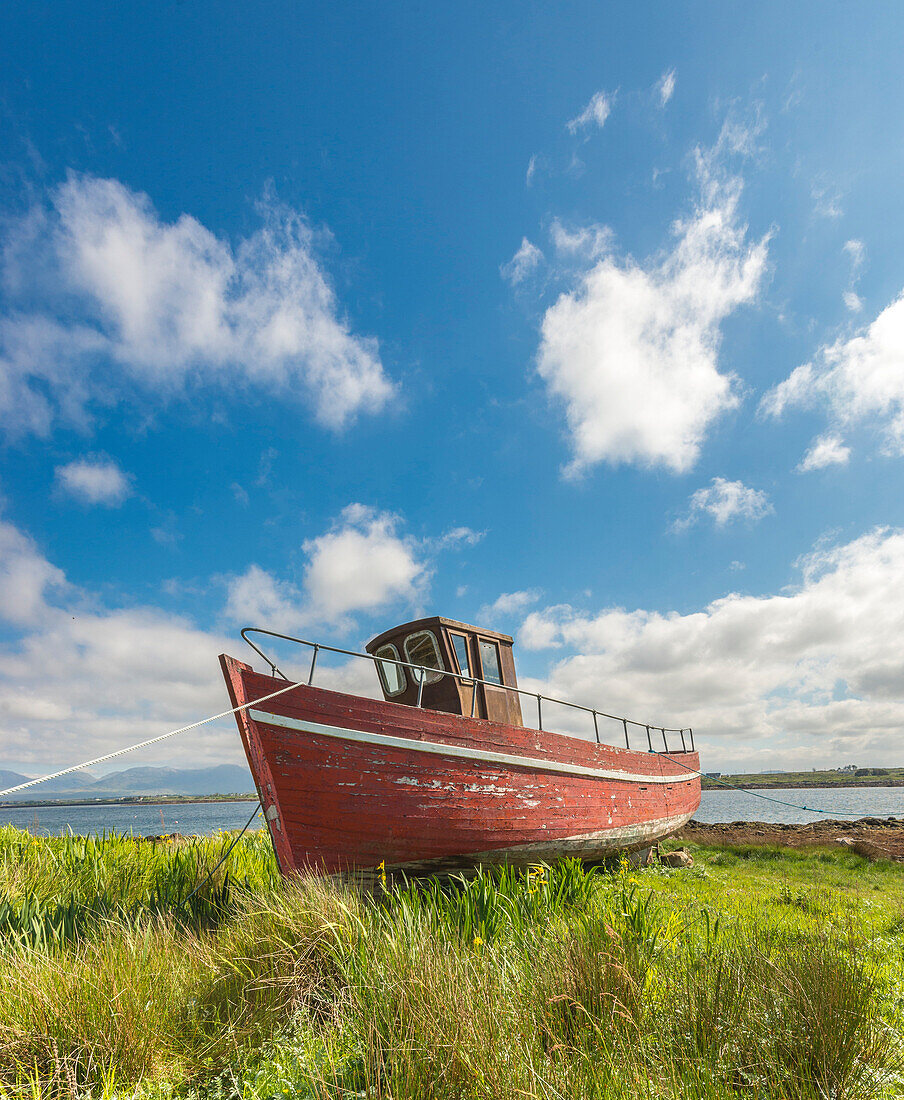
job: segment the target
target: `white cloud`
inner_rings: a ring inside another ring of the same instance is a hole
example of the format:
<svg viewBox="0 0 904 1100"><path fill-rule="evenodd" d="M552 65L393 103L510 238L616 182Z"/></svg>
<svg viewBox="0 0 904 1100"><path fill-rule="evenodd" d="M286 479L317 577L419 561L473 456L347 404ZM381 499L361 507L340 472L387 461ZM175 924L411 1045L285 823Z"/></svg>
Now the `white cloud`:
<svg viewBox="0 0 904 1100"><path fill-rule="evenodd" d="M131 493L131 482L115 461L104 459L84 458L56 468L55 473L58 483L62 490L83 503L94 505L102 505L114 507L122 504Z"/></svg>
<svg viewBox="0 0 904 1100"><path fill-rule="evenodd" d="M819 437L813 441L810 448L798 467L799 472L806 472L824 468L833 465L842 465L848 462L850 455L850 448L845 445L840 437L830 434Z"/></svg>
<svg viewBox="0 0 904 1100"><path fill-rule="evenodd" d="M188 619L145 607L106 609L95 596L68 584L62 571L45 559L31 539L8 522L0 521L0 620L7 628L0 649L0 743L4 760L30 766L32 774L79 762L219 711L229 705L215 657L227 647L235 649L234 641L197 629ZM243 759L234 726L219 724L141 754L141 762L167 761L189 766Z"/></svg>
<svg viewBox="0 0 904 1100"><path fill-rule="evenodd" d="M851 266L849 287L843 294L843 298L846 308L851 312L859 312L863 306L862 298L855 292L855 287L865 262L866 252L863 242L857 239L851 239L844 244L843 248L850 260Z"/></svg>
<svg viewBox="0 0 904 1100"><path fill-rule="evenodd" d="M580 114L566 123L567 130L573 134L592 126L603 128L611 112L615 97L615 93L608 93L601 90L594 94Z"/></svg>
<svg viewBox="0 0 904 1100"><path fill-rule="evenodd" d="M537 154L533 154L530 158L526 172L525 179L526 186L530 187L534 179L542 164L542 159Z"/></svg>
<svg viewBox="0 0 904 1100"><path fill-rule="evenodd" d="M746 520L754 523L775 510L766 493L746 486L740 481L730 481L716 476L709 486L696 490L691 496L688 514L674 524L676 529L685 529L709 515L717 527L723 527L734 520Z"/></svg>
<svg viewBox="0 0 904 1100"><path fill-rule="evenodd" d="M106 608L96 593L77 590L24 533L0 518L0 627L0 742L3 760L38 774L116 749L225 709L228 705L217 661L218 653L243 651L236 638L196 627L188 618L145 606ZM356 504L346 507L330 530L304 544L306 563L301 586L276 578L256 564L228 581L224 617L230 621L295 632L317 624L341 627L353 612L377 611L394 603L416 605L425 594L432 567L431 552L472 544L476 533L462 526L434 541L401 535L399 518ZM140 763L165 762L188 766L243 760L240 743L231 719L141 753ZM371 664L357 660L336 666L327 658L318 663L317 685L378 697L379 686ZM297 667L297 654L286 664L290 673Z"/></svg>
<svg viewBox="0 0 904 1100"><path fill-rule="evenodd" d="M438 550L463 546L475 546L483 539L485 532L476 531L466 526L456 526L435 539L424 539L424 545L431 549Z"/></svg>
<svg viewBox="0 0 904 1100"><path fill-rule="evenodd" d="M359 504L347 506L329 530L303 543L306 561L300 586L280 579L255 564L227 582L226 615L231 621L244 624L275 624L275 628L290 632L325 624L333 628L348 626L350 616L359 613L372 613L397 604L417 609L426 596L433 569L433 556L441 551L476 545L483 535L461 525L437 537L418 538L400 533L400 517Z"/></svg>
<svg viewBox="0 0 904 1100"><path fill-rule="evenodd" d="M676 83L676 70L673 68L665 71L657 84L656 89L659 96L660 106L664 107L669 102L673 95Z"/></svg>
<svg viewBox="0 0 904 1100"><path fill-rule="evenodd" d="M543 317L537 366L552 396L564 402L573 456L567 472L575 475L602 461L665 467L678 473L692 468L709 426L718 415L737 404L730 374L719 373L720 325L738 306L755 301L766 269L767 238L751 244L738 217L740 182L723 176L720 165L725 154L752 150L756 131L726 124L714 149L696 152L701 198L692 216L673 225L676 241L672 250L643 264L606 255L582 274L575 288L559 297Z"/></svg>
<svg viewBox="0 0 904 1100"><path fill-rule="evenodd" d="M817 215L831 219L836 219L843 216L842 195L836 188L820 183L814 183L811 187L811 195L814 205L814 211Z"/></svg>
<svg viewBox="0 0 904 1100"><path fill-rule="evenodd" d="M788 408L825 406L834 427L840 428L859 422L871 422L884 434L886 451L904 455L904 293L854 336L821 347L812 361L798 367L783 381L764 395L759 406L762 415L780 417Z"/></svg>
<svg viewBox="0 0 904 1100"><path fill-rule="evenodd" d="M802 582L780 595L755 596L732 593L688 614L610 608L589 616L563 604L528 615L520 632L519 643L530 648L563 647L573 652L554 666L544 686L552 695L572 699L644 721L673 726L692 725L703 744L703 766L716 769L730 762L753 768L857 761L888 764L899 750L904 716L904 655L898 642L904 631L904 603L887 595L904 587L904 532L876 530L844 546L819 550L802 561Z"/></svg>
<svg viewBox="0 0 904 1100"><path fill-rule="evenodd" d="M538 589L529 589L500 594L493 603L481 607L478 612L479 621L491 629L493 620L518 614L538 601L543 592Z"/></svg>
<svg viewBox="0 0 904 1100"><path fill-rule="evenodd" d="M315 619L337 620L354 611L373 611L394 602L417 605L422 596L431 572L415 540L397 534L398 518L355 503L344 509L334 530L304 543L304 549L309 558L304 577L304 585Z"/></svg>
<svg viewBox="0 0 904 1100"><path fill-rule="evenodd" d="M376 340L353 335L317 257L317 236L302 216L271 201L261 205L263 227L233 247L186 213L170 224L159 217L147 196L133 192L117 181L72 175L52 193L48 208L35 208L8 236L4 251L4 278L14 309L0 321L0 406L8 430L47 432L56 418L85 425L95 403L109 403L139 393L172 398L197 385L259 387L289 399L307 398L322 424L339 429L360 413L381 410L394 391L382 368Z"/></svg>
<svg viewBox="0 0 904 1100"><path fill-rule="evenodd" d="M39 553L32 540L8 522L0 520L0 620L14 624L32 624L41 619L45 610L48 593L65 587L65 577L63 573L44 559Z"/></svg>
<svg viewBox="0 0 904 1100"><path fill-rule="evenodd" d="M568 229L558 218L554 218L550 227L550 237L557 253L579 258L588 261L594 261L611 251L614 243L614 234L611 228L605 225L595 224Z"/></svg>
<svg viewBox="0 0 904 1100"><path fill-rule="evenodd" d="M304 599L302 593L291 583L279 580L256 564L251 564L243 574L230 578L227 587L227 597L224 613L230 621L246 626L260 626L286 633L302 629L310 621L304 611Z"/></svg>
<svg viewBox="0 0 904 1100"><path fill-rule="evenodd" d="M844 243L843 249L850 258L852 271L852 277L856 277L859 272L865 263L866 251L864 243L858 239L850 239Z"/></svg>
<svg viewBox="0 0 904 1100"><path fill-rule="evenodd" d="M520 246L510 261L500 267L500 275L514 286L522 282L537 269L543 259L543 252L525 237L524 237Z"/></svg>

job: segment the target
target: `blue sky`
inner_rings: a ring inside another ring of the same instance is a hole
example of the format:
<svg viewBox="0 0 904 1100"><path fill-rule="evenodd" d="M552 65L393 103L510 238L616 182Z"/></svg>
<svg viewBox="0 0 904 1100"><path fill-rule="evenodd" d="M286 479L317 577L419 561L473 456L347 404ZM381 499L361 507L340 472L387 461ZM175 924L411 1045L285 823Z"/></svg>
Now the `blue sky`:
<svg viewBox="0 0 904 1100"><path fill-rule="evenodd" d="M396 621L436 612L514 633L523 681L647 720L695 726L713 769L897 763L904 715L902 473L904 426L901 15L896 5L493 5L208 4L29 3L6 8L0 40L0 762L35 774L216 711L224 697L213 658L251 621L354 647ZM135 762L213 763L237 759L235 734L227 724ZM371 672L339 666L324 673L332 684L367 691Z"/></svg>

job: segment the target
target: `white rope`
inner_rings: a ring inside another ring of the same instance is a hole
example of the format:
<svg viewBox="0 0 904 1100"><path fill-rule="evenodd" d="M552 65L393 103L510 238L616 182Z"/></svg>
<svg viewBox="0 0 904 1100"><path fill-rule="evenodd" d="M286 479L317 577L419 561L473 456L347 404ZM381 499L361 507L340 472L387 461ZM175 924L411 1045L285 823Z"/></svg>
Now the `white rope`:
<svg viewBox="0 0 904 1100"><path fill-rule="evenodd" d="M265 701L272 699L302 685L298 683L293 682L275 692L205 719L105 755L17 785L0 792L0 798L22 790L110 760L135 750L157 743L166 739L234 714Z"/></svg>

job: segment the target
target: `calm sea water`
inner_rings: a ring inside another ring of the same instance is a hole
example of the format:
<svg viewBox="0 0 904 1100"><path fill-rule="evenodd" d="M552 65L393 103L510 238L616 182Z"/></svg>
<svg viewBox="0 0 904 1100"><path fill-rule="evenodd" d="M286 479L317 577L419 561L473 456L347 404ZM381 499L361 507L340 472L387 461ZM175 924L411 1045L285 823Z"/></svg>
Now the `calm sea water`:
<svg viewBox="0 0 904 1100"><path fill-rule="evenodd" d="M255 803L242 801L229 803L186 803L178 805L123 805L0 809L0 824L9 823L38 835L65 834L69 829L78 834L95 834L107 830L146 836L173 832L202 835L240 828L246 823ZM696 818L711 823L741 820L753 820L769 822L804 823L847 813L860 817L904 817L904 788L780 789L757 792L734 790L705 791ZM794 804L790 807L766 800L760 795ZM256 818L250 828L257 829L263 823ZM822 813L797 807L811 807Z"/></svg>
<svg viewBox="0 0 904 1100"><path fill-rule="evenodd" d="M772 789L757 791L728 790L704 791L696 819L711 823L741 820L751 820L775 823L806 823L829 817L845 818L849 815L856 817L904 817L904 787L861 787L857 788ZM791 802L791 806L779 804Z"/></svg>
<svg viewBox="0 0 904 1100"><path fill-rule="evenodd" d="M58 835L70 831L83 835L113 831L145 836L176 832L184 834L207 835L223 830L240 829L248 820L256 800L222 803L188 803L164 805L91 805L62 807L0 808L0 824L10 823L35 835ZM262 821L257 817L248 828L253 831L262 825Z"/></svg>

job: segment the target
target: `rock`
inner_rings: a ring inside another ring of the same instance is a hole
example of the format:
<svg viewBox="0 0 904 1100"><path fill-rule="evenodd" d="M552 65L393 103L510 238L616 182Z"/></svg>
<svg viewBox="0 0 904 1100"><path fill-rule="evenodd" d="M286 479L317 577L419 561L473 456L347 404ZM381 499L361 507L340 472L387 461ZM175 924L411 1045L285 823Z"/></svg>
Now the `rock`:
<svg viewBox="0 0 904 1100"><path fill-rule="evenodd" d="M693 866L693 859L686 849L681 849L674 851L660 854L660 863L665 866L672 867L689 867Z"/></svg>

